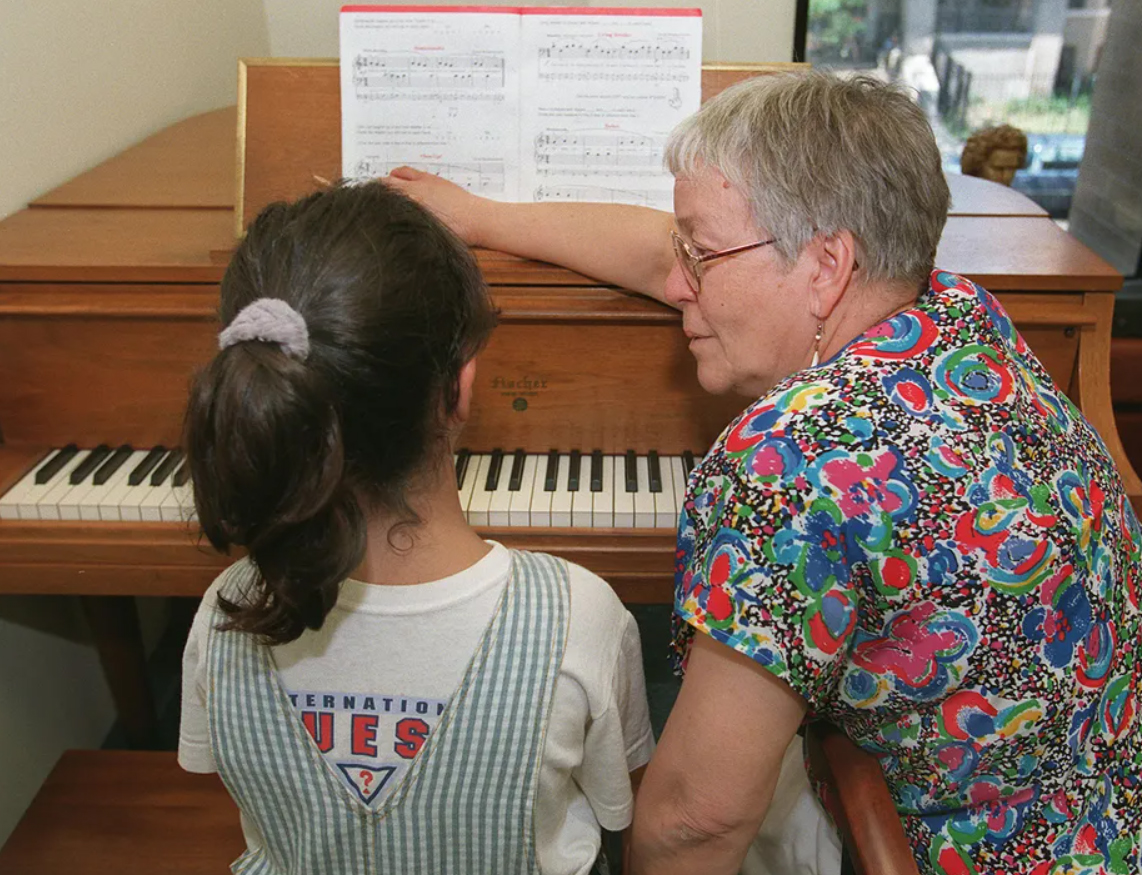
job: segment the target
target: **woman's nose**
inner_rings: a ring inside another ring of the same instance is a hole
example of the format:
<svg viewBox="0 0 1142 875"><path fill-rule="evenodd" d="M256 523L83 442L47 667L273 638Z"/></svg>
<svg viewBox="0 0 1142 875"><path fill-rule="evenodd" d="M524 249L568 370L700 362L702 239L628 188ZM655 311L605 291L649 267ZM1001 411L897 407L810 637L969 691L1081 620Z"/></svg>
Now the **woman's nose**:
<svg viewBox="0 0 1142 875"><path fill-rule="evenodd" d="M692 302L696 300L696 296L680 266L675 262L666 280L664 290L664 299L667 304L677 309L681 308L683 304Z"/></svg>

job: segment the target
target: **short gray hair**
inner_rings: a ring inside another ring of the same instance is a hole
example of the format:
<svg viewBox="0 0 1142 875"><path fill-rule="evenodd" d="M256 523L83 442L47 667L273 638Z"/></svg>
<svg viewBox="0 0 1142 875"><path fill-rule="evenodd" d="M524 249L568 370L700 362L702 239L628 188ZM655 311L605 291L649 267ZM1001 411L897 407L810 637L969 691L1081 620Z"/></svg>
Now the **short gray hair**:
<svg viewBox="0 0 1142 875"><path fill-rule="evenodd" d="M935 138L923 112L904 90L863 75L847 79L817 71L755 76L716 95L671 134L665 157L672 174L686 176L704 167L715 168L748 199L757 226L777 238L776 249L791 263L815 236L848 230L856 237L859 260L867 280L907 281L918 286L928 280L951 200Z"/></svg>

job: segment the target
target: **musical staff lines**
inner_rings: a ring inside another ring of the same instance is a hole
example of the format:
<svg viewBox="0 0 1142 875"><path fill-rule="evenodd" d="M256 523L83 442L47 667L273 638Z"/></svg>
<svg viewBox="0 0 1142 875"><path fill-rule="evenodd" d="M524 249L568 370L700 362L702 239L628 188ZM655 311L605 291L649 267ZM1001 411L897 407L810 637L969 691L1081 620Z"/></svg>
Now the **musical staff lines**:
<svg viewBox="0 0 1142 875"><path fill-rule="evenodd" d="M643 206L657 206L661 200L661 193L653 190L625 189L591 185L559 185L555 186L538 186L533 193L535 202L597 202L629 204Z"/></svg>
<svg viewBox="0 0 1142 875"><path fill-rule="evenodd" d="M622 44L603 40L587 43L571 40L561 40L551 42L538 48L538 56L540 60L640 61L655 63L674 61L687 61L690 57L690 50L683 45L672 43L658 43L642 42Z"/></svg>
<svg viewBox="0 0 1142 875"><path fill-rule="evenodd" d="M534 146L534 159L539 175L577 175L581 174L604 175L661 175L665 137L640 134L621 130L602 130L573 132L546 130L536 136Z"/></svg>
<svg viewBox="0 0 1142 875"><path fill-rule="evenodd" d="M405 89L465 89L484 90L503 89L505 81L504 59L498 56L463 53L442 54L429 56L415 53L395 53L382 55L356 55L353 64L353 84L361 98L368 99L368 89L400 90Z"/></svg>
<svg viewBox="0 0 1142 875"><path fill-rule="evenodd" d="M353 176L358 179L368 179L387 175L395 168L406 165L443 177L472 192L483 195L496 195L504 193L506 176L504 162L500 160L465 162L427 162L416 156L403 158L385 159L373 157L362 158L355 164Z"/></svg>

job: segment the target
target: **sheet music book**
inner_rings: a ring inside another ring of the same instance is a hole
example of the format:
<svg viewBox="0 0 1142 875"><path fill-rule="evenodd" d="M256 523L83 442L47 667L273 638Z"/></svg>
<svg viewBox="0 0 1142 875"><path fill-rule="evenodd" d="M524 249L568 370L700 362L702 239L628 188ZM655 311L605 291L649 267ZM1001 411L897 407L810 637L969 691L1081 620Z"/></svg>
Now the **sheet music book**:
<svg viewBox="0 0 1142 875"><path fill-rule="evenodd" d="M699 108L701 93L701 12L697 9L432 6L344 6L340 18L343 176L371 179L405 163L443 176L479 194L505 201L608 201L672 209L672 178L663 168L663 149L668 131Z"/></svg>

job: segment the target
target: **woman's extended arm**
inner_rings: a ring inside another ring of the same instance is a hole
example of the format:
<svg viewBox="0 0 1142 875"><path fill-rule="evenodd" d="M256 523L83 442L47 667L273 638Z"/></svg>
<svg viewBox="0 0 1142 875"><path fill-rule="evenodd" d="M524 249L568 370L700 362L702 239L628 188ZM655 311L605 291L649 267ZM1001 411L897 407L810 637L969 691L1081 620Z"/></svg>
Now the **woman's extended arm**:
<svg viewBox="0 0 1142 875"><path fill-rule="evenodd" d="M385 180L431 209L465 241L473 245L557 264L586 275L663 301L665 281L674 263L670 236L674 221L671 213L640 207L614 204L502 203L477 196L439 177L407 167L396 168Z"/></svg>
<svg viewBox="0 0 1142 875"><path fill-rule="evenodd" d="M808 706L789 686L752 660L703 634L695 634L685 679L636 800L630 868L635 875L680 875L697 872L715 875L736 873L769 808L785 752Z"/></svg>

